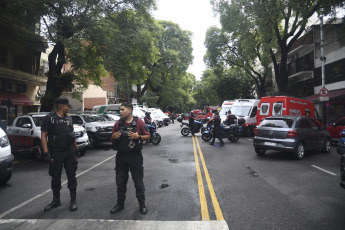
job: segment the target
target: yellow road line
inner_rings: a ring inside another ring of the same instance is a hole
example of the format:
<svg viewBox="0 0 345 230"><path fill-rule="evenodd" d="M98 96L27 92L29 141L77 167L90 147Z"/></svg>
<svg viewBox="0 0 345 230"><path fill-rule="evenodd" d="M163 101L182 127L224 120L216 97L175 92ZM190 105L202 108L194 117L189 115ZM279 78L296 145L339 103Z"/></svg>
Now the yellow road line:
<svg viewBox="0 0 345 230"><path fill-rule="evenodd" d="M193 146L195 159L197 175L199 191L200 201L201 206L201 210L202 220L210 220L207 204L204 188L202 177L201 173L200 168L198 157L196 149L196 145L195 143L194 138L192 135L193 142ZM196 137L195 138L196 140Z"/></svg>
<svg viewBox="0 0 345 230"><path fill-rule="evenodd" d="M206 165L199 143L196 137L195 138L198 148L200 157L203 167L206 179L210 194L213 205L217 219L218 220L224 220L224 218L218 201L212 184L211 181ZM193 146L194 144L194 138L193 140Z"/></svg>

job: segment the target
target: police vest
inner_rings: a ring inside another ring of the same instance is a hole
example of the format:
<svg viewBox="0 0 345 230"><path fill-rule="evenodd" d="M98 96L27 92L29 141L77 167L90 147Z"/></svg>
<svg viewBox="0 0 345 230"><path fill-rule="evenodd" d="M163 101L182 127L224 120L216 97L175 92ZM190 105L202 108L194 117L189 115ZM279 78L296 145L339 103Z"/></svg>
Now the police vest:
<svg viewBox="0 0 345 230"><path fill-rule="evenodd" d="M56 113L52 113L51 115L50 122L50 126L48 132L48 146L51 150L56 151L63 151L69 149L73 144L75 139L74 134L74 130L72 120L68 115L66 115L62 118L57 115Z"/></svg>
<svg viewBox="0 0 345 230"><path fill-rule="evenodd" d="M128 132L133 132L134 134L137 130L137 123L138 117L134 116L130 126L124 126L124 122L125 123L123 119L120 119L119 122L118 128L116 132L120 131L121 132L121 136L119 140L118 139L116 144L118 152L127 153L138 153L141 151L142 147L142 143L137 140L130 140L128 137Z"/></svg>
<svg viewBox="0 0 345 230"><path fill-rule="evenodd" d="M215 117L214 120L214 126L215 128L219 128L221 123L221 119L219 117Z"/></svg>

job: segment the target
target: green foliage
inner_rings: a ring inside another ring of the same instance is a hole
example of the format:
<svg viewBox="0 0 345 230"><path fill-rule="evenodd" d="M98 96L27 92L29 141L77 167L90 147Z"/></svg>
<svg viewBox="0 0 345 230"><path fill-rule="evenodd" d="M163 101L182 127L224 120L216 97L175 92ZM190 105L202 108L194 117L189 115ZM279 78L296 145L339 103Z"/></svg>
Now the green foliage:
<svg viewBox="0 0 345 230"><path fill-rule="evenodd" d="M197 83L193 90L193 95L197 102L197 106L201 107L209 105L220 105L225 100L243 98L253 98L253 81L245 74L243 70L237 68L233 68L223 72L219 71L210 70L206 70L203 74L201 81Z"/></svg>
<svg viewBox="0 0 345 230"><path fill-rule="evenodd" d="M267 63L267 51L270 55L270 60L274 67L275 77L280 92L287 92L287 83L288 79L287 66L287 55L292 46L307 28L307 23L310 17L322 10L324 15L331 14L338 7L344 6L345 0L288 0L268 0L264 1L246 0L232 0L231 2L226 0L212 0L213 8L220 16L220 20L224 31L229 32L232 38L231 41L236 44L236 48L241 47L241 49L235 49L240 52L242 49L246 57L253 57L250 46L254 43L254 46L260 45L261 52L257 56L262 63ZM261 61L259 57L265 57ZM266 69L265 64L262 69ZM257 79L260 81L255 84L260 83L261 79Z"/></svg>

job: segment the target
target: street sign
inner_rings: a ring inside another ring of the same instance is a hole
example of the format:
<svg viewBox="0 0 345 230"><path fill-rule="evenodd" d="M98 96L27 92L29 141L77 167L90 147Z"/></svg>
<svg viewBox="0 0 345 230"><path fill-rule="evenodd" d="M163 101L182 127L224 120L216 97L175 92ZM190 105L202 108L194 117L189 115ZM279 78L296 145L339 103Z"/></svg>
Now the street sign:
<svg viewBox="0 0 345 230"><path fill-rule="evenodd" d="M324 88L320 89L320 92L319 93L321 97L324 97L328 95L328 89Z"/></svg>
<svg viewBox="0 0 345 230"><path fill-rule="evenodd" d="M329 101L329 97L327 96L320 96L319 100L320 98L320 101L325 101L323 102L328 101Z"/></svg>

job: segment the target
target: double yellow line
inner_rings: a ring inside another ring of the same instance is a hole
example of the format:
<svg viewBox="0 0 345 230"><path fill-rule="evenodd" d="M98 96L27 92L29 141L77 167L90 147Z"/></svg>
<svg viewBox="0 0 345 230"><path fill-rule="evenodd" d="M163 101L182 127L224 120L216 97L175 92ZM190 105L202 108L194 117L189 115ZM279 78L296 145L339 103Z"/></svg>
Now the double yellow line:
<svg viewBox="0 0 345 230"><path fill-rule="evenodd" d="M197 175L199 191L200 200L201 208L202 220L210 220L205 192L203 183L203 179L201 173L198 154L197 151L197 147L198 149L203 168L209 191L212 202L216 216L217 220L224 220L224 218L221 210L215 193L214 190L206 165L199 143L196 137L192 135L194 154L195 158Z"/></svg>

